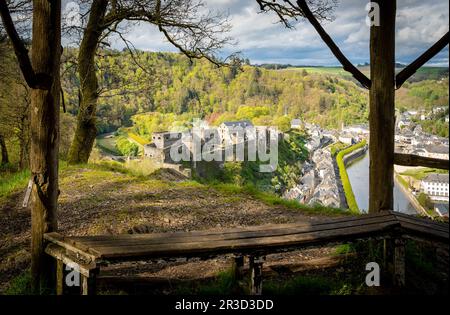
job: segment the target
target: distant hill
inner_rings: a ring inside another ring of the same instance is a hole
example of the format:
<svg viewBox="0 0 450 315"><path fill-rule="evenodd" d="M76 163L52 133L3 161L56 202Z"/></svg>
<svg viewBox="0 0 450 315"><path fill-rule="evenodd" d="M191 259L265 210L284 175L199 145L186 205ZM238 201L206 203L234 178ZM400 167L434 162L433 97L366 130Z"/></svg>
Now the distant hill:
<svg viewBox="0 0 450 315"><path fill-rule="evenodd" d="M262 64L256 66L261 68L273 70L294 69L308 69L313 72L321 73L336 74L340 74L346 76L352 76L349 73L344 71L342 67L334 66L329 67L325 66L311 66L305 65L297 66L289 64ZM449 67L434 67L426 66L419 69L408 81L411 82L417 82L425 80L437 80L444 79L449 77ZM361 71L367 75L369 75L369 68L370 64L366 62L366 63L356 65ZM400 63L395 63L397 73L407 66L406 64Z"/></svg>

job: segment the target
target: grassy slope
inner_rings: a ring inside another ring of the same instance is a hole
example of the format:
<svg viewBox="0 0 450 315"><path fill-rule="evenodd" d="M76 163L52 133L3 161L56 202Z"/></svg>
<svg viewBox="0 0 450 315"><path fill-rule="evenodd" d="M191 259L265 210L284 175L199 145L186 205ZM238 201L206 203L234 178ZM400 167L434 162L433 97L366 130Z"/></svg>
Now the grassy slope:
<svg viewBox="0 0 450 315"><path fill-rule="evenodd" d="M162 188L179 187L177 188L190 187L194 187L200 189L208 189L212 188L226 195L237 197L252 197L271 206L281 206L290 209L299 210L308 214L336 215L340 215L344 214L342 210L338 209L319 206L312 207L301 204L296 201L282 199L273 193L260 191L252 185L247 185L241 186L233 184L216 183L204 184L194 181L180 181L172 182L170 177L158 176L162 172L156 171L154 176L149 176L158 179L149 181L148 183ZM73 180L72 176L76 175L81 169L84 173L84 175L88 180L83 184L87 186L94 184L108 183L121 185L122 179L117 177L120 173L125 176L122 180L138 183L142 181L148 180L148 173L144 172L139 168L132 165L130 169L118 162L106 162L85 164L73 166L63 161L60 164L60 181L61 185L67 184ZM2 174L2 180L0 184L0 203L15 193L25 189L29 178L29 171L26 170L21 172L4 176ZM79 189L78 193L82 194L84 187L82 185L78 186L76 182L72 182L72 186ZM113 180L116 177L118 181Z"/></svg>
<svg viewBox="0 0 450 315"><path fill-rule="evenodd" d="M121 155L118 151L116 147L116 137L111 137L107 138L103 136L101 136L96 139L96 144L100 149L109 154L118 155L118 156Z"/></svg>

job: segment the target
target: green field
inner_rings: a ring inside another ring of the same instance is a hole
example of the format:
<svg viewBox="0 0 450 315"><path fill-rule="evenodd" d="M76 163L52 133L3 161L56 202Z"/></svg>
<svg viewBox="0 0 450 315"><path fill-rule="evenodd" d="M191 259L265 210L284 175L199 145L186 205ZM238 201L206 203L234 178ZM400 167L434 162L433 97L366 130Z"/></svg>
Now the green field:
<svg viewBox="0 0 450 315"><path fill-rule="evenodd" d="M408 81L415 82L425 80L438 80L444 77L448 77L449 72L448 68L442 67L420 67L417 71ZM284 69L282 70L286 71L300 71L305 70L309 73L315 73L320 74L342 76L347 78L352 76L349 72L345 71L342 67L335 66L337 67L292 67ZM369 66L362 66L357 68L366 76L370 76L370 70ZM396 68L396 73L400 72L403 68Z"/></svg>
<svg viewBox="0 0 450 315"><path fill-rule="evenodd" d="M443 174L448 174L448 171L444 170L428 168L421 168L417 169L412 169L401 173L401 175L408 176L412 177L417 180L421 180L428 176L429 175L434 173Z"/></svg>
<svg viewBox="0 0 450 315"><path fill-rule="evenodd" d="M300 71L305 70L309 73L326 74L344 76L351 76L351 74L346 71L341 67L295 67L291 68L283 69L286 71Z"/></svg>
<svg viewBox="0 0 450 315"><path fill-rule="evenodd" d="M117 149L116 146L116 137L101 136L96 139L96 144L99 148L107 153L114 155L120 156L120 154Z"/></svg>

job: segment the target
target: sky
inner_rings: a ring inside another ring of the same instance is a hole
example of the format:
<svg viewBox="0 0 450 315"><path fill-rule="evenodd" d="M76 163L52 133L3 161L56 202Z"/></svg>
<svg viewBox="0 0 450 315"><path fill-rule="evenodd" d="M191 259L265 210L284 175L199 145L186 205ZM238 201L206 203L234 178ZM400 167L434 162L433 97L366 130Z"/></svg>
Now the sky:
<svg viewBox="0 0 450 315"><path fill-rule="evenodd" d="M303 20L295 24L295 29L287 29L281 24L273 13L261 13L255 0L204 0L208 9L229 13L232 29L229 35L238 43L226 47L220 52L220 56L224 57L234 52L240 52L243 57L251 59L251 64L274 63L300 65L329 66L339 65L337 61L309 23ZM396 61L405 64L410 63L445 34L449 28L449 4L447 0L397 0L396 48ZM325 29L352 63L357 64L369 61L369 28L365 22L367 14L365 8L368 2L363 0L339 0L335 9L333 21L322 23ZM178 51L167 42L154 26L142 24L132 27L125 37L134 44L136 48L147 51ZM448 66L449 51L447 47L427 64L435 66ZM124 47L120 40L112 40L113 47L119 49Z"/></svg>

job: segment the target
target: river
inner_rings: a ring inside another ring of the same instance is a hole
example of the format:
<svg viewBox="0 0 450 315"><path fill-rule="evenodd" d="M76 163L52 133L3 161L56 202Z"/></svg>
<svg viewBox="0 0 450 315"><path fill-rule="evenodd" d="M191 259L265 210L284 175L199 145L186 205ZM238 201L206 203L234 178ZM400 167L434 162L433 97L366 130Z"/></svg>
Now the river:
<svg viewBox="0 0 450 315"><path fill-rule="evenodd" d="M362 212L367 212L369 201L369 154L366 153L363 157L355 161L347 167L347 171L358 206ZM417 212L406 196L404 194L399 188L397 183L395 181L394 190L394 210L408 214L417 214Z"/></svg>

